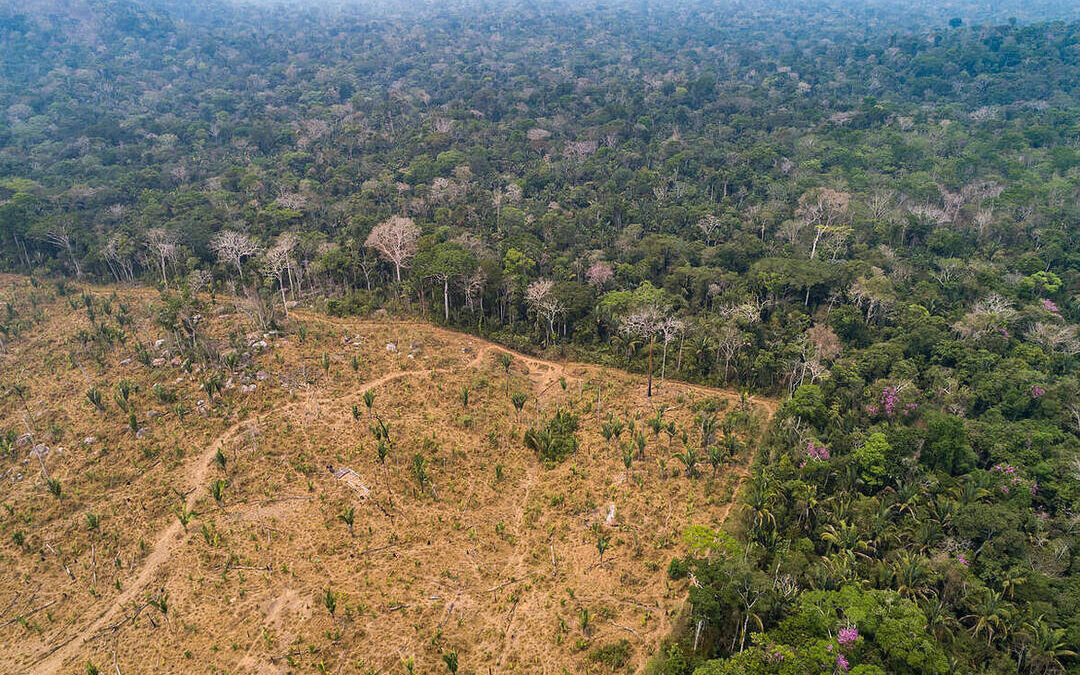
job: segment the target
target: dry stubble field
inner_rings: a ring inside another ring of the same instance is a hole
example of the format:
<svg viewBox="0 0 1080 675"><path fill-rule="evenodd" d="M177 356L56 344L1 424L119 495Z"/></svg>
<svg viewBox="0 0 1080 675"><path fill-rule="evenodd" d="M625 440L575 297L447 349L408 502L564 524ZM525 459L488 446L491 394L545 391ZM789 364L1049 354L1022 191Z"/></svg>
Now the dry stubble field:
<svg viewBox="0 0 1080 675"><path fill-rule="evenodd" d="M5 276L0 279L6 353L0 355L0 434L4 434L0 489L0 673L235 673L448 673L446 657L456 653L460 673L638 672L679 618L689 582L668 580L667 563L683 551L681 534L689 524L715 525L726 518L772 403L668 381L648 400L643 377L587 365L554 363L515 354L473 337L412 321L334 319L298 310L282 334L256 332L235 299L207 300L200 329L218 357L213 363L186 359L160 322L161 296L150 290L77 287ZM522 442L525 429L559 409L578 416L580 449L551 468ZM716 472L701 454L695 477L674 456L700 443L700 414L713 409L741 446ZM646 446L626 470L621 447L632 439L629 429L609 442L600 429L610 415L645 432ZM381 420L389 426L388 455L381 463L372 429ZM665 429L656 435L646 422L662 407ZM510 398L518 392L528 398L519 414ZM91 386L99 393L101 410L87 394ZM374 394L370 412L363 393Z"/></svg>

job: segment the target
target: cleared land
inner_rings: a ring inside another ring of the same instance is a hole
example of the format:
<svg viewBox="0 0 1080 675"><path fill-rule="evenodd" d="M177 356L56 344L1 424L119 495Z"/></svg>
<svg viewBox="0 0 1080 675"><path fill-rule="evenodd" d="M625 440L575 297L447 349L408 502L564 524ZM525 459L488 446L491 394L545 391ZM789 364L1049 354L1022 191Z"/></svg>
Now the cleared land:
<svg viewBox="0 0 1080 675"><path fill-rule="evenodd" d="M685 597L686 581L670 582L665 571L687 525L723 522L773 406L770 401L668 381L647 399L643 377L609 369L529 358L473 337L406 320L336 320L297 310L284 333L253 331L249 314L231 297L206 303L199 327L217 358L211 363L188 359L159 321L163 301L147 290L31 286L26 278L2 277L0 295L11 331L0 359L0 433L7 432L0 485L0 641L7 652L0 673L84 673L89 661L104 672L331 673L400 672L448 672L444 657L456 652L462 673L638 670L673 627ZM568 410L578 419L579 450L551 467L523 442L525 431L557 413ZM716 470L700 450L701 418L714 411L718 438L737 439ZM625 468L623 448L633 441L629 423L647 439ZM381 462L373 427L388 424L388 456ZM611 414L625 427L609 441L602 431ZM516 393L527 397L520 413L511 401ZM663 409L659 433L648 421Z"/></svg>

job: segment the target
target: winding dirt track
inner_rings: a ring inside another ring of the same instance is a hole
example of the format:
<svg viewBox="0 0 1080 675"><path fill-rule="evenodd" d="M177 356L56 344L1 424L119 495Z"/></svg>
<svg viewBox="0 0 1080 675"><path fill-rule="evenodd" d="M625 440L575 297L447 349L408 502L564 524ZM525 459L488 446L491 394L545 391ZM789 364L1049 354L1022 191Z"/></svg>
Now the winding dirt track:
<svg viewBox="0 0 1080 675"><path fill-rule="evenodd" d="M134 579L130 580L121 594L85 628L36 657L28 672L43 675L54 675L87 643L101 637L119 622L125 621L119 615L145 593L159 571L183 542L184 529L179 520L174 520L160 532ZM539 394L566 375L568 370L601 373L609 369L586 363L560 363L529 356L474 336L465 336L476 348L475 356L465 365L466 369L479 367L492 353L506 353L529 368L529 375ZM182 482L192 489L185 503L186 508L193 509L200 494L197 488L207 481L215 455L243 429L269 416L280 414L310 401L294 401L266 412L254 419L246 419L232 424L194 460L184 468ZM352 400L368 390L400 378L449 372L449 369L418 369L392 372L361 384L343 395L315 399L320 406ZM298 311L293 313L313 321L355 328L360 322ZM667 380L681 388L709 394L732 396L732 391ZM754 459L752 455L734 469L737 477L734 495L738 492L749 473L749 468ZM754 397L752 402L763 407L771 420L777 405L773 400ZM425 328L434 333L461 338L464 334L425 324ZM734 497L725 508L722 519L726 519L735 501ZM531 486L536 476L529 473L526 489Z"/></svg>

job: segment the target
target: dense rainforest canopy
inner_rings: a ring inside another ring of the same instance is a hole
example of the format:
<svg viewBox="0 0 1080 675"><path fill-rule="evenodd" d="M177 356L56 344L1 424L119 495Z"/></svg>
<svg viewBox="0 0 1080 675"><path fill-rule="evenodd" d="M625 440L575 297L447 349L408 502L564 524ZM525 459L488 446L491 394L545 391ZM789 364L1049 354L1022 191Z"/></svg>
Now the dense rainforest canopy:
<svg viewBox="0 0 1080 675"><path fill-rule="evenodd" d="M505 342L684 379L780 395L785 399L750 482L737 532L690 532L691 555L671 562L671 577L693 576L690 616L653 665L661 673L874 673L1079 672L1080 622L1080 22L1072 4L767 2L593 3L455 3L318 7L81 0L0 6L0 269L159 286L169 294L222 289L248 293L266 324L282 323L296 300L319 303L332 313L413 312ZM0 320L0 340L18 336L21 321L10 312Z"/></svg>

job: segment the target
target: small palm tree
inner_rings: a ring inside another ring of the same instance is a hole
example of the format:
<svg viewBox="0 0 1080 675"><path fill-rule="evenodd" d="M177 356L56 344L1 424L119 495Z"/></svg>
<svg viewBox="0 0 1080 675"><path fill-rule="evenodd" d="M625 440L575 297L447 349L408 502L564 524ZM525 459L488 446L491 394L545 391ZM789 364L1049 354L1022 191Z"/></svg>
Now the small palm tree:
<svg viewBox="0 0 1080 675"><path fill-rule="evenodd" d="M429 480L426 468L427 466L427 460L422 454L416 453L413 458L412 467L413 474L419 486L421 494L426 487Z"/></svg>
<svg viewBox="0 0 1080 675"><path fill-rule="evenodd" d="M602 529L598 527L596 531L597 538L596 545L599 555L599 564L603 565L603 554L610 548L611 540L610 536L604 533Z"/></svg>
<svg viewBox="0 0 1080 675"><path fill-rule="evenodd" d="M538 430L534 428L529 428L525 433L523 437L524 445L530 450L537 453L540 458L550 457L553 453L554 437L550 430L546 428Z"/></svg>
<svg viewBox="0 0 1080 675"><path fill-rule="evenodd" d="M458 670L458 654L454 651L442 654L442 658L447 667L449 672L453 674L456 674Z"/></svg>
<svg viewBox="0 0 1080 675"><path fill-rule="evenodd" d="M347 524L351 536L353 535L353 531L355 519L355 508L351 505L343 508L342 513L337 517Z"/></svg>
<svg viewBox="0 0 1080 675"><path fill-rule="evenodd" d="M202 383L203 388L209 399L213 400L214 396L222 391L224 387L224 376L220 373L215 373Z"/></svg>
<svg viewBox="0 0 1080 675"><path fill-rule="evenodd" d="M177 504L174 510L186 533L188 525L195 515L192 511L188 510L185 504L182 502Z"/></svg>
<svg viewBox="0 0 1080 675"><path fill-rule="evenodd" d="M698 474L697 470L698 456L696 450L691 447L686 447L683 452L676 455L677 459L684 464L687 476L690 478L695 478Z"/></svg>
<svg viewBox="0 0 1080 675"><path fill-rule="evenodd" d="M103 393L95 387L90 387L86 394L87 398L97 410L104 412L106 409Z"/></svg>
<svg viewBox="0 0 1080 675"><path fill-rule="evenodd" d="M719 446L714 445L710 445L707 449L708 460L713 469L713 476L715 479L719 467L723 462L725 458L725 450Z"/></svg>
<svg viewBox="0 0 1080 675"><path fill-rule="evenodd" d="M337 605L339 597L330 587L326 588L322 597L322 602L332 617L335 615Z"/></svg>
<svg viewBox="0 0 1080 675"><path fill-rule="evenodd" d="M511 397L511 401L515 409L517 418L520 419L520 415L527 400L525 393L517 392Z"/></svg>
<svg viewBox="0 0 1080 675"><path fill-rule="evenodd" d="M375 424L369 425L369 429L373 437L377 440L383 440L388 444L390 444L390 435L389 431L390 427L388 423L384 422L379 416L375 416Z"/></svg>
<svg viewBox="0 0 1080 675"><path fill-rule="evenodd" d="M609 414L608 420L602 423L601 428L601 433L610 446L613 440L617 442L619 437L624 429L624 423L620 420L616 419L613 414Z"/></svg>
<svg viewBox="0 0 1080 675"><path fill-rule="evenodd" d="M655 439L664 428L663 418L664 410L662 407L657 409L654 415L647 420L648 427L652 430Z"/></svg>
<svg viewBox="0 0 1080 675"><path fill-rule="evenodd" d="M742 447L742 444L735 433L726 431L725 430L722 445L728 458L733 459L737 456Z"/></svg>
<svg viewBox="0 0 1080 675"><path fill-rule="evenodd" d="M461 393L461 397L463 408L468 408L469 401L470 391L469 387L467 385L462 388Z"/></svg>
<svg viewBox="0 0 1080 675"><path fill-rule="evenodd" d="M209 487L209 492L219 507L222 507L224 498L224 494L227 483L225 480L219 479L212 482Z"/></svg>
<svg viewBox="0 0 1080 675"><path fill-rule="evenodd" d="M330 370L331 360L328 354L325 351L319 358L319 364L323 369L325 374L328 375Z"/></svg>
<svg viewBox="0 0 1080 675"><path fill-rule="evenodd" d="M215 455L214 461L219 467L225 473L227 464L227 459L225 455L220 448L218 449Z"/></svg>
<svg viewBox="0 0 1080 675"><path fill-rule="evenodd" d="M627 443L622 446L622 458L626 473L626 479L629 483L631 472L631 468L634 455L634 447L629 443Z"/></svg>
<svg viewBox="0 0 1080 675"><path fill-rule="evenodd" d="M373 390L369 389L363 393L363 401L368 411L369 419L372 417L373 411L373 406L376 396Z"/></svg>
<svg viewBox="0 0 1080 675"><path fill-rule="evenodd" d="M148 603L159 611L167 620L168 614L168 594L162 590L156 596L148 598Z"/></svg>

